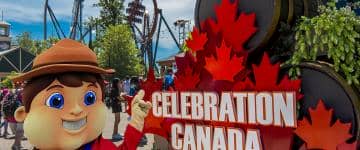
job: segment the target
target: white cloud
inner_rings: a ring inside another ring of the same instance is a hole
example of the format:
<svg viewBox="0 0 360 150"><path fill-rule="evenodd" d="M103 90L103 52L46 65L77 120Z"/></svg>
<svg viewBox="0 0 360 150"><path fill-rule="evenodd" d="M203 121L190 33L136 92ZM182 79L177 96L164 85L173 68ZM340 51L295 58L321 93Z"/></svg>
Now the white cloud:
<svg viewBox="0 0 360 150"><path fill-rule="evenodd" d="M46 0L0 0L0 10L4 10L4 16L5 20L17 22L27 24L36 23L40 23L43 21L44 1ZM193 19L194 17L194 9L196 0L158 0L158 7L163 10L164 16L171 28L177 39L178 33L175 29L173 23L178 19L183 19L190 20L194 23ZM53 10L58 20L71 21L72 14L73 0L49 0L49 4ZM161 39L159 47L166 49L173 49L176 54L176 45L172 39L169 33L165 30L165 26L163 24L162 29ZM91 16L99 16L99 9L93 7L94 2L95 4L99 0L84 0L83 18L85 19ZM143 0L144 5L149 9L150 14L152 14L153 10L152 0ZM129 2L133 0L125 0L125 8Z"/></svg>
<svg viewBox="0 0 360 150"><path fill-rule="evenodd" d="M191 20L193 26L194 22L194 12L196 0L157 0L159 9L162 9L163 14L169 25L174 33L176 38L178 38L178 32L175 28L173 24L177 19ZM174 49L174 53L176 53L177 52L176 45L172 39L170 35L165 28L165 26L163 23L162 28L160 43L160 47L168 50L170 49ZM144 0L143 2L150 14L153 14L153 7L152 0ZM127 3L131 1L132 0L126 0L126 5L127 7ZM154 38L156 38L156 35L154 35Z"/></svg>
<svg viewBox="0 0 360 150"><path fill-rule="evenodd" d="M0 0L0 8L4 13L4 19L8 21L12 21L17 22L28 24L36 22L43 22L44 4L44 0ZM49 4L56 16L58 20L66 20L71 21L72 13L73 0L49 0ZM84 0L84 8L83 15L84 13L84 18L88 18L90 16L98 16L99 14L98 8L91 7L95 2L96 4L97 0Z"/></svg>

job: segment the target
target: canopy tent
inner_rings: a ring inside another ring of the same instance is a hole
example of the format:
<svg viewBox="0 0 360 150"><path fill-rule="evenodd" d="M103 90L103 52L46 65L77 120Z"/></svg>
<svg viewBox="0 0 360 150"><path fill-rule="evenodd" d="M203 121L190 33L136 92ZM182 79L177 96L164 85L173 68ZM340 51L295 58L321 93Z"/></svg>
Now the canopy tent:
<svg viewBox="0 0 360 150"><path fill-rule="evenodd" d="M169 67L173 66L175 63L175 57L184 57L185 55L185 53L178 53L180 54L175 54L165 58L160 59L157 61L156 62L160 65L158 66L165 67L163 66Z"/></svg>
<svg viewBox="0 0 360 150"><path fill-rule="evenodd" d="M183 53L181 53L175 54L165 58L161 59L160 59L157 61L156 61L160 67L160 73L162 77L165 73L167 69L173 69L174 72L176 72L177 68L175 58L178 57L184 57L185 55L184 51Z"/></svg>
<svg viewBox="0 0 360 150"><path fill-rule="evenodd" d="M21 73L26 72L31 70L33 60L35 57L34 55L27 50L19 47L16 47L8 50L0 51L0 78L9 75L10 73L16 71L14 72Z"/></svg>

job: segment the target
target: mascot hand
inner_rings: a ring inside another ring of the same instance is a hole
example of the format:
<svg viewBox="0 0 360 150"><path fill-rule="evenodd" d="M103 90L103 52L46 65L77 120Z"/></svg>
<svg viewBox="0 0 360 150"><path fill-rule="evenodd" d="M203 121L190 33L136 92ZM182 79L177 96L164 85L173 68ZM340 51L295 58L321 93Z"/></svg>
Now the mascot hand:
<svg viewBox="0 0 360 150"><path fill-rule="evenodd" d="M137 95L136 95L132 101L131 108L132 108L131 113L131 119L129 123L131 125L137 129L138 130L142 132L144 125L144 120L152 106L153 105L149 102L145 102L143 99L145 92L142 90L140 90Z"/></svg>

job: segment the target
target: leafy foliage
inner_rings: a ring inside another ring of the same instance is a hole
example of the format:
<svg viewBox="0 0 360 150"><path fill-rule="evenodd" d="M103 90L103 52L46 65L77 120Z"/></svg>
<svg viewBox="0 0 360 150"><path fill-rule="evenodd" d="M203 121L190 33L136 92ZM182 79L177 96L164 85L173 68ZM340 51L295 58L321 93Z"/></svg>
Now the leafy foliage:
<svg viewBox="0 0 360 150"><path fill-rule="evenodd" d="M143 70L142 66L138 57L138 51L135 46L135 42L132 37L131 29L126 25L117 25L108 27L106 31L102 37L99 41L99 46L97 49L99 62L102 67L107 67L116 69L116 76L122 78L126 77L128 75L137 75L141 74Z"/></svg>
<svg viewBox="0 0 360 150"><path fill-rule="evenodd" d="M37 55L44 51L45 50L49 48L54 44L60 40L57 38L51 37L46 40L33 40L31 37L31 33L29 32L24 32L16 36L16 41L19 47L23 48L30 51L32 54Z"/></svg>
<svg viewBox="0 0 360 150"><path fill-rule="evenodd" d="M14 72L9 73L11 74L7 76L1 81L1 85L2 87L13 88L13 84L11 78L19 74L17 74L17 73L13 71Z"/></svg>
<svg viewBox="0 0 360 150"><path fill-rule="evenodd" d="M45 50L49 48L54 44L58 42L60 39L52 37L48 38L50 39L44 40L33 40L32 45L31 49L30 47L30 52L34 54L34 55L38 55L39 54Z"/></svg>
<svg viewBox="0 0 360 150"><path fill-rule="evenodd" d="M16 41L21 48L26 48L24 49L30 50L32 48L33 44L33 42L31 38L31 33L29 32L25 32L21 33L22 34L16 36Z"/></svg>
<svg viewBox="0 0 360 150"><path fill-rule="evenodd" d="M98 26L100 26L100 28L105 30L108 27L112 25L122 24L123 23L125 18L124 11L124 0L99 0L98 3L97 3L92 6L100 8L100 16L97 18L90 18L90 19L94 25L95 24Z"/></svg>
<svg viewBox="0 0 360 150"><path fill-rule="evenodd" d="M335 70L344 74L347 80L348 84L352 84L359 85L360 67L360 29L359 31L360 24L360 20L349 7L337 9L333 6L319 6L320 15L312 18L302 17L297 29L295 38L296 40L295 51L291 59L286 63L296 66L302 61L307 60L316 60L319 55L325 54L333 62ZM293 77L300 74L299 68L294 67L290 71L290 75Z"/></svg>

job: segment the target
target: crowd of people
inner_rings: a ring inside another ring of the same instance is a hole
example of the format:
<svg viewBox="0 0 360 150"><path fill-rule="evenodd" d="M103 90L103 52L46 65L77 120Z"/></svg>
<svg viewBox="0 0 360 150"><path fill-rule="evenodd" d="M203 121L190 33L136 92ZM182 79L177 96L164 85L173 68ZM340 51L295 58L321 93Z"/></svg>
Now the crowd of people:
<svg viewBox="0 0 360 150"><path fill-rule="evenodd" d="M125 113L128 104L123 95L134 96L140 88L140 78L138 77L127 77L122 80L118 78L116 78L112 79L111 83L108 83L107 88L105 101L108 107L112 109L112 112L114 115L115 120L114 123L112 138L113 141L119 141L123 139L123 135L119 134L118 129L119 124L121 119L120 117L120 113ZM146 141L142 141L145 142L146 144ZM129 117L128 120L130 119Z"/></svg>
<svg viewBox="0 0 360 150"><path fill-rule="evenodd" d="M18 107L22 106L22 87L25 85L21 83L14 83L13 88L1 87L0 94L0 137L7 139L14 139L12 147L13 150L19 150L22 148L21 143L22 140L26 140L23 129L23 123L15 121L14 113ZM126 113L127 106L127 102L124 97L125 95L130 96L135 96L140 89L140 85L141 77L129 77L129 76L121 80L120 78L115 78L110 82L106 84L106 94L105 101L107 108L112 109L115 119L113 128L112 139L114 141L118 141L123 140L123 135L119 134L118 128L120 121L120 113ZM163 89L166 90L174 86L174 76L172 70L168 70L164 78L163 83ZM140 144L146 145L147 141L146 137L144 136ZM130 117L126 119L130 120Z"/></svg>
<svg viewBox="0 0 360 150"><path fill-rule="evenodd" d="M1 138L10 139L14 139L13 145L12 146L12 150L19 150L22 148L21 143L21 141L27 139L24 137L23 124L24 123L18 122L16 121L14 115L16 109L22 105L22 90L23 84L21 83L17 83L13 85L13 88L1 87L0 94L0 107L1 111L0 116L0 136Z"/></svg>
<svg viewBox="0 0 360 150"><path fill-rule="evenodd" d="M136 94L141 88L140 86L141 78L136 76L132 77L127 76L127 77L123 79L115 78L109 83L107 85L107 96L105 99L105 101L108 107L111 108L115 118L114 126L113 130L112 139L114 141L118 141L123 139L123 137L118 131L118 126L120 122L120 113L125 113L128 104L124 97L124 95L133 96L137 95ZM169 90L170 88L174 88L174 76L173 72L170 68L166 73L163 80L163 90ZM144 136L140 144L144 144L144 146L147 142L147 140L145 136ZM130 120L130 118L127 119Z"/></svg>

